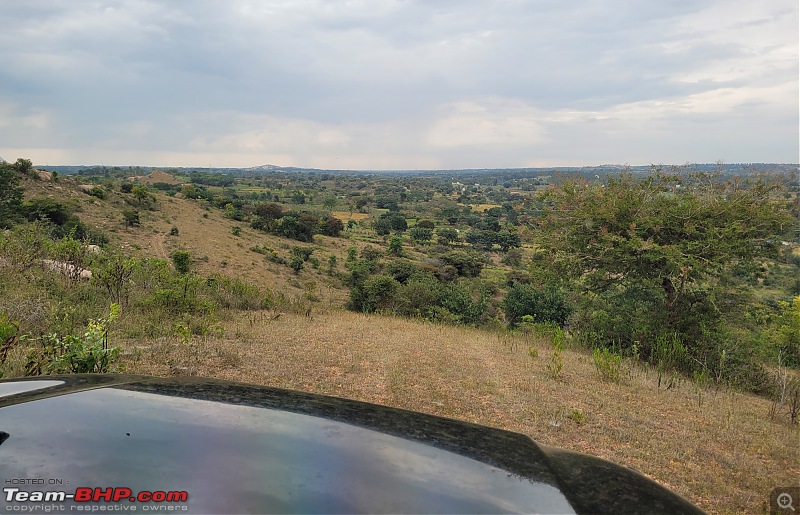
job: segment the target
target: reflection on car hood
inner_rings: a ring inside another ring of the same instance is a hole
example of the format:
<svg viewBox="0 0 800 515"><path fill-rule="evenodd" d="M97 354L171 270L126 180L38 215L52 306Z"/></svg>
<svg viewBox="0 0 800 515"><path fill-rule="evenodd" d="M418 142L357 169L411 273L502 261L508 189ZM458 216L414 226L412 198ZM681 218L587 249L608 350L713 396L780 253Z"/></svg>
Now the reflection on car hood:
<svg viewBox="0 0 800 515"><path fill-rule="evenodd" d="M168 506L193 513L344 513L367 512L398 513L627 513L631 512L696 513L697 509L681 498L635 472L592 457L539 445L524 435L413 412L320 395L212 380L150 378L121 375L83 375L0 383L0 389L18 392L0 397L0 433L0 482L25 491L125 488L135 491L187 492L187 501ZM127 498L119 502L89 502L97 506L166 508L165 504L131 503ZM64 503L87 507L87 503L66 499ZM19 504L5 495L0 504Z"/></svg>

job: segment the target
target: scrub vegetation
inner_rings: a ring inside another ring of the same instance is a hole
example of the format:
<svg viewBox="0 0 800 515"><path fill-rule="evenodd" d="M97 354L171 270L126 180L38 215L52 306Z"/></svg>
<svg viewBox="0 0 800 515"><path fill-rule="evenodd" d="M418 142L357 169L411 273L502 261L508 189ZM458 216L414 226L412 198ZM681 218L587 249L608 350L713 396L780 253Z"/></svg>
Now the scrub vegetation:
<svg viewBox="0 0 800 515"><path fill-rule="evenodd" d="M799 476L798 414L800 407L800 205L796 167L754 170L723 166L711 174L699 167L640 170L576 170L561 173L514 170L405 174L374 174L293 170L247 171L150 170L118 167L75 170L73 176L44 172L25 159L0 166L0 374L5 378L49 373L122 371L162 375L201 375L331 394L453 417L523 432L540 441L598 455L640 470L714 513L759 511L770 490Z"/></svg>

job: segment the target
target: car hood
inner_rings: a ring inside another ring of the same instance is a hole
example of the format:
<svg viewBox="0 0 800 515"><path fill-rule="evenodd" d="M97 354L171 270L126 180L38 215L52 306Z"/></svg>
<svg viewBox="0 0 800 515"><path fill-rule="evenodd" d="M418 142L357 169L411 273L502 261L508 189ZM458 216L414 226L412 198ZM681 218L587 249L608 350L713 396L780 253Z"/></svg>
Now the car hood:
<svg viewBox="0 0 800 515"><path fill-rule="evenodd" d="M69 498L60 503L74 508L159 510L210 513L701 513L694 505L638 473L597 458L538 444L525 435L424 414L344 399L273 388L197 378L155 378L125 375L75 375L0 382L0 481L5 485L0 505L32 503L32 492L74 492L80 488L102 493L88 502ZM139 502L135 492L186 492L177 502ZM130 498L110 500L103 495L121 488L132 491ZM23 503L18 492L31 493Z"/></svg>

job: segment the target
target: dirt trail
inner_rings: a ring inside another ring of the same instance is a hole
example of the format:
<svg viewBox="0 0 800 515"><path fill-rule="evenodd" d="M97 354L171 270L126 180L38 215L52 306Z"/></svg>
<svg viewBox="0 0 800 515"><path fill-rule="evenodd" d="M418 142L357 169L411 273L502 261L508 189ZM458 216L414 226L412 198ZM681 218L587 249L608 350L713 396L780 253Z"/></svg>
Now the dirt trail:
<svg viewBox="0 0 800 515"><path fill-rule="evenodd" d="M162 233L158 233L153 235L150 239L151 243L151 248L158 258L164 259L168 259L168 254L167 254L165 245L166 241L166 234Z"/></svg>

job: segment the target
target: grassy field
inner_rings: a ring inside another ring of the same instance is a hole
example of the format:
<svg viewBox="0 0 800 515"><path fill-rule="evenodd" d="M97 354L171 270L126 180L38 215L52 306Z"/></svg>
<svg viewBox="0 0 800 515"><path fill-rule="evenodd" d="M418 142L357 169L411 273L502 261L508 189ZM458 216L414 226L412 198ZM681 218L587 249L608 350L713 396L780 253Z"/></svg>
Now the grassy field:
<svg viewBox="0 0 800 515"><path fill-rule="evenodd" d="M361 221L369 218L369 215L365 213L354 212L344 211L333 211L331 214L335 217L341 220L346 223L350 220Z"/></svg>
<svg viewBox="0 0 800 515"><path fill-rule="evenodd" d="M659 386L656 372L628 365L621 384L602 382L588 352L567 349L563 355L563 370L555 379L547 368L552 353L549 343L540 337L500 334L476 329L440 326L421 322L329 310L305 316L286 312L258 312L225 324L226 337L185 340L170 339L125 343L125 362L128 372L161 375L198 375L315 392L410 409L521 432L541 442L596 455L637 470L676 491L711 513L759 513L773 487L792 484L800 475L800 433L785 421L769 419L770 401L728 390L703 389L687 381L676 381L671 387Z"/></svg>

